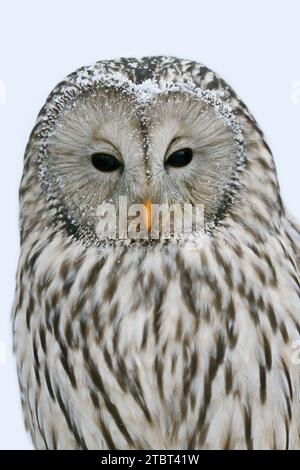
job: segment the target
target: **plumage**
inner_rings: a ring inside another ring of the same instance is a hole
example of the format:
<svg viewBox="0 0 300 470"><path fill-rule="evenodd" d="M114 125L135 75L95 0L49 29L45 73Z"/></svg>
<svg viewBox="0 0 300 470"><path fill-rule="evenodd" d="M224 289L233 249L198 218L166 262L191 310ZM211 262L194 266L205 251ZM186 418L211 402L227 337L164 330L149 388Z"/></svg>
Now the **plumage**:
<svg viewBox="0 0 300 470"><path fill-rule="evenodd" d="M292 363L293 345L300 333L299 228L282 203L272 154L255 120L236 94L219 76L201 64L168 56L100 62L72 73L54 89L40 113L26 149L20 193L21 249L13 314L13 336L25 423L36 449L300 449L300 377L298 366ZM198 250L190 249L185 238L152 241L108 240L96 231L96 212L100 203L108 199L115 203L120 195L126 195L130 203L146 201L204 205L205 228L192 234L199 243ZM101 151L110 152L122 161L122 168L110 173L100 172L91 165L90 155ZM165 158L180 148L193 148L193 160L183 168L167 168Z"/></svg>

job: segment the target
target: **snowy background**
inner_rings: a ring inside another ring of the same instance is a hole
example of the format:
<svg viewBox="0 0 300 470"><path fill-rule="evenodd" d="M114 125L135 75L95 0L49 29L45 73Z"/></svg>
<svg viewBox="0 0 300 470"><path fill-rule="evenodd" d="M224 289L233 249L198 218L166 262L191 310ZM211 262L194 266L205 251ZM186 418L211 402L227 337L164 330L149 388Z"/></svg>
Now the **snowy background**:
<svg viewBox="0 0 300 470"><path fill-rule="evenodd" d="M274 155L284 200L295 216L300 220L299 186L300 156L299 127L300 121L300 61L299 57L300 35L300 0L273 1L269 0L216 0L212 2L197 0L101 0L61 0L41 1L4 0L0 7L0 152L2 164L0 175L0 196L2 219L0 234L1 238L0 384L0 449L28 449L32 447L23 425L14 360L11 351L10 312L14 289L14 282L18 253L18 187L21 174L24 149L38 112L52 88L66 75L78 67L101 59L116 58L120 56L173 55L202 62L223 76L233 87L247 104L265 133Z"/></svg>

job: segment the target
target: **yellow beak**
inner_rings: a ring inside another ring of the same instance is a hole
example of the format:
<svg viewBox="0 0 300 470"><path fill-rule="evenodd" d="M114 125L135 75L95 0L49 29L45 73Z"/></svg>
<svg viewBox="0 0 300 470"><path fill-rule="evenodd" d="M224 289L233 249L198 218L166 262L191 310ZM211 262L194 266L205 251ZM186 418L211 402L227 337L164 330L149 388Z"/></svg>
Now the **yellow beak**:
<svg viewBox="0 0 300 470"><path fill-rule="evenodd" d="M143 221L148 233L151 231L152 221L152 205L151 200L147 200L143 205L144 206L143 217Z"/></svg>

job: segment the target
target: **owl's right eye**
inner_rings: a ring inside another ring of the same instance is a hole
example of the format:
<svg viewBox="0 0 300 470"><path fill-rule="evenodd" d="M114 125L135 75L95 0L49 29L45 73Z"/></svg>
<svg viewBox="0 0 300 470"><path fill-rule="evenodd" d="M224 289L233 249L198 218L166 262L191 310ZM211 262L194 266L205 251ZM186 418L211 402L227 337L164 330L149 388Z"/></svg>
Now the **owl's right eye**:
<svg viewBox="0 0 300 470"><path fill-rule="evenodd" d="M91 157L91 161L94 167L98 170L104 172L112 172L117 170L123 167L122 163L119 159L112 155L103 153L94 153Z"/></svg>

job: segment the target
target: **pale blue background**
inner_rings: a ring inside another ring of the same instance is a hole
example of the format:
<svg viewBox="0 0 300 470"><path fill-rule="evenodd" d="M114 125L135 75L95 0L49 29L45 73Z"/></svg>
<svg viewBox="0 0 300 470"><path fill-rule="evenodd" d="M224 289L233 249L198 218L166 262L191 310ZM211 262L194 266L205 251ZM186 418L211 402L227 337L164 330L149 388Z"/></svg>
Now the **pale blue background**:
<svg viewBox="0 0 300 470"><path fill-rule="evenodd" d="M221 74L240 95L252 111L266 135L275 157L284 200L300 221L299 194L300 147L299 138L300 108L300 65L299 56L300 34L300 0L218 0L211 1L189 0L113 0L97 1L56 0L46 1L2 0L0 7L0 127L1 168L0 173L1 231L1 301L0 324L0 449L28 449L32 446L24 430L19 401L19 394L11 348L9 316L14 288L14 279L18 255L17 194L25 145L38 112L51 89L67 74L83 64L88 64L100 59L133 56L171 54L200 61Z"/></svg>

